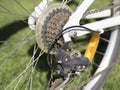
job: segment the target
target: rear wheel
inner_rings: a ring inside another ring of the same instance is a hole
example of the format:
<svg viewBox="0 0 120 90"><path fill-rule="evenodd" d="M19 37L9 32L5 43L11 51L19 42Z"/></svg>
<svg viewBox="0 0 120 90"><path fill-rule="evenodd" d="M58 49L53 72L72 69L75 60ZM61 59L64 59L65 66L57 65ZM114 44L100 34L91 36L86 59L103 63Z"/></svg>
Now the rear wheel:
<svg viewBox="0 0 120 90"><path fill-rule="evenodd" d="M120 38L119 33L120 35L119 26L115 26L117 27L110 28L108 29L113 29L112 31L108 31L101 35L101 37L100 44L98 49L97 54L101 54L98 57L100 56L101 58L101 63L100 61L99 66L95 72L94 72L95 74L103 70L109 66L114 62L116 62L119 52ZM83 89L86 90L94 90L98 89L97 90L101 88L104 85L105 81L110 73L112 69L112 66L110 69L106 70L106 72L102 74L99 75L95 78L89 82L87 83L89 84L85 85ZM42 32L43 34L44 30L40 28L44 26L39 25L41 19L39 18L37 31L35 32L39 33ZM120 7L115 7L113 12L113 16L119 15L119 11L117 9ZM40 47L41 43L40 41L44 41L45 39L44 37L43 40L40 40L40 38L43 39L40 37L36 37L38 42L38 46L39 44L40 48L44 48L41 46ZM120 3L118 0L114 1L113 0L113 4L115 4ZM48 32L46 30L46 34L47 33L51 34L53 36L51 33L49 33L51 30L48 30ZM52 10L55 11L55 9L53 10L51 7L51 11ZM54 37L52 38L51 39L51 40L55 38ZM54 6L56 5L53 5L54 9L55 7ZM55 28L53 27L51 26L51 28ZM58 35L56 34L60 31L58 30L59 31L55 34ZM49 14L47 15L50 15L50 11ZM45 38L47 39L49 37ZM56 51L58 49L57 47ZM64 4L63 7L64 9ZM51 16L46 16L49 17ZM46 21L41 21L44 22ZM47 37L48 36L50 35L47 35ZM50 7L48 8L50 9ZM42 30L43 30L43 31L40 31ZM50 37L49 38L50 40Z"/></svg>
<svg viewBox="0 0 120 90"><path fill-rule="evenodd" d="M9 0L11 1L5 0L1 0L0 3L0 15L1 13L0 20L0 71L0 89L3 90L14 90L18 89L19 90L23 89L30 90L34 89L35 90L45 90L47 86L49 73L48 75L49 68L46 63L46 56L45 54L43 55L47 50L50 42L48 42L49 39L43 40L47 38L53 39L54 37L55 36L50 34L55 32L51 32L46 35L45 32L40 31L36 31L35 35L34 35L32 30L29 30L27 23L27 19L32 12L34 8L41 1L35 1L33 0L29 1L29 5L28 1L22 0ZM102 70L110 65L115 61L119 53L120 37L120 32L119 27L112 27L113 31L109 32L105 32L105 33L101 35L101 39L99 47L96 55L97 57L98 53L101 60L101 63L99 67L102 67L102 69L100 68L97 69L96 73ZM104 84L104 83L112 68L110 68L107 72L89 82L88 83L83 89L87 90L91 89L92 90L97 90L101 88ZM64 5L62 4L64 8L61 8L62 12L62 15L65 16L65 21L60 21L65 23L68 17L72 12L72 11L69 7L65 5L67 2L64 1L69 1L68 5L73 8L73 12L77 6L74 5L78 5L79 1L75 0L62 0L64 4ZM82 41L87 41L85 38L89 36L83 36L82 39L77 38L75 41L76 42L76 46L75 47L81 48L81 52L85 49L84 44L88 45L87 44ZM75 77L73 81L73 83L69 84L73 87L77 87L75 83L75 82L79 83L80 79L82 82L83 75L82 78ZM54 54L59 47L64 43L62 39L57 43L56 47L51 54ZM43 34L43 32L44 32L45 37L38 36L39 32ZM120 3L120 1L118 0L114 0L115 4ZM115 10L114 14L117 15L118 12L119 14L119 10ZM37 38L38 46L36 45L35 43L36 38ZM38 9L42 12L44 12L45 11L41 8ZM39 44L39 38L43 42L41 46L41 41ZM103 2L107 3L108 1L107 0L103 0ZM79 45L78 41L83 42ZM55 24L56 24L56 20L53 20ZM60 28L62 27L59 27L57 33L58 33ZM56 3L60 0L55 0ZM35 19L37 17L31 16ZM41 48L42 50L37 49L39 48L37 47ZM98 57L94 59L98 60ZM48 35L52 36L48 37L47 36ZM97 5L94 7L97 8ZM48 45L46 43L47 40ZM112 2L108 3L111 4Z"/></svg>

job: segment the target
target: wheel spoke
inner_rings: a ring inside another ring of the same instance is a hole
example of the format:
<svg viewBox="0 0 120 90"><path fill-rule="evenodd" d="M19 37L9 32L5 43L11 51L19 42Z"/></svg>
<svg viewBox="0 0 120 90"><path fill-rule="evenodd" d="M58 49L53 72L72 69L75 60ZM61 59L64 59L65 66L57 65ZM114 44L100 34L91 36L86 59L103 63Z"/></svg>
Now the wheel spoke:
<svg viewBox="0 0 120 90"><path fill-rule="evenodd" d="M15 51L23 45L27 43L29 40L26 41L22 43L21 42L17 43L16 47L12 50L0 58L0 62L1 61L6 58L11 56ZM32 31L29 31L24 38L28 36L31 32ZM31 39L30 38L30 40L31 40Z"/></svg>
<svg viewBox="0 0 120 90"><path fill-rule="evenodd" d="M15 14L17 13L13 12L4 6L0 4L0 7L4 9L10 14L16 17L17 18L18 18L24 22L27 23L25 20L17 15Z"/></svg>

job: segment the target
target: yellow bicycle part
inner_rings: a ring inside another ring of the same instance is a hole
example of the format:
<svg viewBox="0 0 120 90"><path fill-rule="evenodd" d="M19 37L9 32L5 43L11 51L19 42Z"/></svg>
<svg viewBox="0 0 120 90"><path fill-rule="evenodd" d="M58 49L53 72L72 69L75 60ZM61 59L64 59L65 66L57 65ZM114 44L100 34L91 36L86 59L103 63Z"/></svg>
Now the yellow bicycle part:
<svg viewBox="0 0 120 90"><path fill-rule="evenodd" d="M89 43L85 52L84 56L88 58L90 61L91 63L95 55L95 53L97 49L99 42L100 38L100 34L95 32L95 34L94 32Z"/></svg>

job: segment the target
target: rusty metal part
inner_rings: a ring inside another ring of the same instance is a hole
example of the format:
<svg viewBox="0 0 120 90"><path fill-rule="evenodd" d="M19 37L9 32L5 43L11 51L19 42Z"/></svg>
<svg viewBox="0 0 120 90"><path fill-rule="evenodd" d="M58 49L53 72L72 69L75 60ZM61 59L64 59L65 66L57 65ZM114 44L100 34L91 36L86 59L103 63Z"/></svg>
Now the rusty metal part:
<svg viewBox="0 0 120 90"><path fill-rule="evenodd" d="M108 67L99 73L93 76L82 82L75 87L69 90L72 90L77 89L78 90L88 82L92 79L103 73L113 66L114 66L114 65L116 62L113 64L112 64ZM88 11L86 12L83 17L87 16L88 15L100 12L104 10L111 9L115 7L120 6L120 3L119 3L115 5L110 5L110 6L99 9L97 9L93 11L94 10ZM56 84L55 83L51 84L55 87L57 86L55 86ZM56 82L57 83L60 81ZM53 90L55 89L50 89Z"/></svg>
<svg viewBox="0 0 120 90"><path fill-rule="evenodd" d="M69 83L70 85L70 83L72 80L71 75L72 77L72 75L71 71L68 75L68 77L66 79L60 78L55 79L54 83L53 81L50 88L50 90L65 90L66 87Z"/></svg>
<svg viewBox="0 0 120 90"><path fill-rule="evenodd" d="M120 3L116 4L113 4L102 8L98 9L91 10L84 13L83 17L87 17L85 16L93 14L98 13L104 11L108 9L113 9L115 7L120 6Z"/></svg>
<svg viewBox="0 0 120 90"><path fill-rule="evenodd" d="M42 16L38 19L37 23L36 32L35 30L36 38L38 45L40 48L41 49L45 52L47 52L49 47L54 39L55 39L56 35L63 29L63 27L66 23L68 21L69 17L70 16L72 12L70 8L66 5L65 4L57 3L58 4L53 4L49 6L48 5L48 9L44 11ZM51 54L55 54L57 50L61 47L61 44L62 46L64 42L62 37L61 37L54 46L54 48L52 50Z"/></svg>
<svg viewBox="0 0 120 90"><path fill-rule="evenodd" d="M72 11L67 5L60 3L56 3L58 4L53 4L48 6L48 8L44 11L42 16L38 19L37 24L36 30L35 33L37 42L39 47L45 52L47 52L50 45L54 39L57 34L61 31L63 27L66 23L68 21L70 14L71 16ZM120 3L114 5L110 5L106 7L100 9L96 9L85 12L86 13L82 16L84 17L88 15L100 12L105 10L114 8L115 7L120 6ZM57 42L52 50L51 54L55 54L58 49L59 47L60 49L61 45L63 45L64 42L62 37L61 39L57 41Z"/></svg>
<svg viewBox="0 0 120 90"><path fill-rule="evenodd" d="M56 87L60 85L63 81L62 77L61 79L60 77L59 79L57 79L53 82L52 83L50 89L51 90L55 90Z"/></svg>
<svg viewBox="0 0 120 90"><path fill-rule="evenodd" d="M57 35L63 27L67 21L69 17L70 16L72 11L71 10L69 7L63 4L57 4L49 6L47 10L44 12L42 17L40 18L39 19L37 23L37 27L35 32L36 34L36 38L38 45L43 51L47 52L49 46L53 39L54 39L55 35ZM115 7L120 6L120 3L117 4L113 5L111 5L100 9L90 10L92 11L88 11L82 16L84 17L88 15L100 12L105 10L114 8ZM92 79L101 74L105 71L106 71L113 66L112 64L104 70L99 73L96 75L90 78L78 85L79 87L77 88L79 88L84 85ZM51 88L50 89L50 90L54 90L55 87L59 85L57 84L59 84L63 81L60 79L56 79L52 84ZM56 50L63 44L63 40L61 37L61 41L60 39L55 46L53 52L52 50L52 54L56 53ZM60 23L59 21L60 19ZM61 12L58 12L59 11ZM63 22L65 23L62 23Z"/></svg>

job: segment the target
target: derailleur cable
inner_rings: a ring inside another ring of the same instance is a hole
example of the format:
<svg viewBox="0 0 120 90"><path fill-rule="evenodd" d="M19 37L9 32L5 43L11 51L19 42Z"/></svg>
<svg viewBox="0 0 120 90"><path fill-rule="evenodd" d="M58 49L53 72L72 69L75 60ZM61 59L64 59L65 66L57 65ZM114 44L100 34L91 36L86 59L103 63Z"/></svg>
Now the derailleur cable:
<svg viewBox="0 0 120 90"><path fill-rule="evenodd" d="M83 26L82 26L73 26L69 27L61 31L56 35L54 40L52 42L50 46L49 48L48 46L47 58L48 64L50 68L51 68L54 72L55 68L51 66L53 65L50 63L50 53L52 49L52 47L53 49L55 44L62 36L62 35L68 32L73 31L78 31L79 30L80 31L88 31L95 32L95 31ZM77 30L75 29L73 28L76 28L77 27ZM78 28L79 28L80 29L78 29Z"/></svg>
<svg viewBox="0 0 120 90"><path fill-rule="evenodd" d="M53 65L54 64L50 62L52 62L50 58L50 54L51 50L55 47L54 46L57 42L62 36L64 34L71 31L76 31L77 30L81 31L85 31L98 32L93 30L92 30L83 26L73 26L69 27L61 31L57 34L52 42L48 48L47 57L47 61L51 71L51 77L50 78L48 87L49 87L51 82L52 82L53 78L53 74L54 72L58 74L64 71L61 70L57 70ZM63 68L62 65L61 68ZM76 28L78 29L75 29Z"/></svg>

